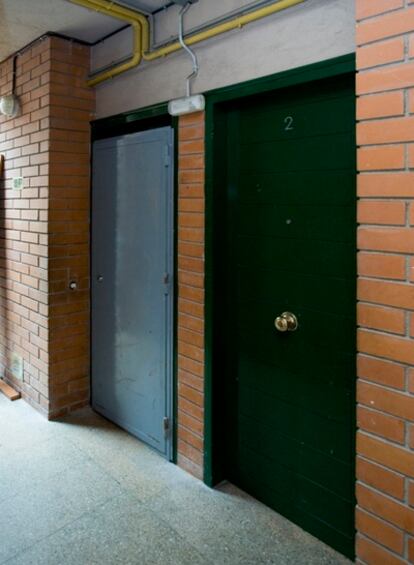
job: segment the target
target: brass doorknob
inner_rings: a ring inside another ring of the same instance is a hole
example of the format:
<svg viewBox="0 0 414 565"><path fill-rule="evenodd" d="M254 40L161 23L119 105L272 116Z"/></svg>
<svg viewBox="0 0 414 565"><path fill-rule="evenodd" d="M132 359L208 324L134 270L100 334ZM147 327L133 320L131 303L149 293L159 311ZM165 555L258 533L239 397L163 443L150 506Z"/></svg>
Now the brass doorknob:
<svg viewBox="0 0 414 565"><path fill-rule="evenodd" d="M275 319L274 324L277 330L281 332L295 331L298 327L298 321L296 317L293 313L289 312L284 312L279 316Z"/></svg>

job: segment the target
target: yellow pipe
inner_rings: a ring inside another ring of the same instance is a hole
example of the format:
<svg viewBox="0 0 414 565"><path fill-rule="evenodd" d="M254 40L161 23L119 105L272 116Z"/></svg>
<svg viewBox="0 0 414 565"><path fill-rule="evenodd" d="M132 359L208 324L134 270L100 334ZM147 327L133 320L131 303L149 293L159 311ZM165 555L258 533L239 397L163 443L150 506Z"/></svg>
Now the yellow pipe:
<svg viewBox="0 0 414 565"><path fill-rule="evenodd" d="M109 0L69 0L71 2L127 22L132 26L134 31L133 50L133 56L129 60L110 69L99 73L87 82L88 86L94 86L139 65L142 59L150 61L163 57L181 49L181 45L178 41L150 52L149 47L149 24L147 18L138 12L124 7ZM189 46L235 29L301 3L306 0L281 0L276 3L249 13L195 34L184 39Z"/></svg>
<svg viewBox="0 0 414 565"><path fill-rule="evenodd" d="M149 48L149 24L147 18L138 12L129 9L114 3L108 0L70 0L71 2L96 11L116 18L126 22L132 26L133 30L133 55L129 60L116 66L111 69L99 73L87 82L88 86L94 86L104 81L119 75L139 65L142 59L142 53Z"/></svg>
<svg viewBox="0 0 414 565"><path fill-rule="evenodd" d="M190 37L186 37L185 41L187 45L191 45L243 26L247 24L258 20L288 8L292 7L305 1L306 0L281 0L276 3L249 13L243 16L236 17L228 22L223 23L209 29L196 33ZM171 44L151 52L143 52L143 59L149 61L168 55L181 49L180 43L178 41Z"/></svg>
<svg viewBox="0 0 414 565"><path fill-rule="evenodd" d="M87 81L88 87L93 87L107 80L115 77L139 65L142 59L141 34L141 25L137 22L130 22L134 30L133 49L133 55L129 60L110 69L97 74Z"/></svg>

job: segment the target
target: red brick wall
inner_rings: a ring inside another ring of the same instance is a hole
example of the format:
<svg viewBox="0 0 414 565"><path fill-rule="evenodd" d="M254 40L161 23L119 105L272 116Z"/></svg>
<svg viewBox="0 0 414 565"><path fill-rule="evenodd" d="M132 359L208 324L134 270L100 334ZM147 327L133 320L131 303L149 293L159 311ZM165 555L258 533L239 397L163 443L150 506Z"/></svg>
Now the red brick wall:
<svg viewBox="0 0 414 565"><path fill-rule="evenodd" d="M358 219L360 223L358 238L358 299L358 322L359 326L358 349L358 378L357 501L356 519L358 532L356 549L358 562L370 564L400 564L414 562L414 404L414 339L414 284L412 256L414 249L414 175L413 171L414 113L414 0L356 0L357 21L357 113L358 171Z"/></svg>
<svg viewBox="0 0 414 565"><path fill-rule="evenodd" d="M1 340L1 363L4 376L32 403L48 414L49 407L48 380L49 361L48 350L48 309L47 214L49 190L47 173L43 170L46 164L37 162L37 157L41 152L41 144L47 131L48 107L43 105L43 95L49 89L46 69L41 67L42 58L50 55L50 41L45 39L26 51L17 59L17 91L22 107L22 115L12 120L0 115L0 151L5 157L4 179L1 185L1 227L0 237L2 303L0 324ZM12 81L12 59L0 65L0 94L10 94ZM24 357L24 381L16 380L9 371L12 352ZM11 190L14 176L25 176L24 187L20 192Z"/></svg>
<svg viewBox="0 0 414 565"><path fill-rule="evenodd" d="M0 153L5 155L5 170L0 186L0 286L2 293L0 316L0 360L3 376L30 402L48 416L53 416L63 409L70 409L88 401L87 383L88 365L87 357L88 309L87 286L89 164L89 122L93 105L93 93L85 88L85 79L88 71L89 53L86 47L56 38L44 38L17 57L16 85L22 108L22 114L13 120L0 116ZM0 95L10 93L12 77L12 60L0 64ZM9 370L12 353L20 355L24 361L23 380L15 379ZM12 179L17 176L25 177L23 191L12 190ZM68 291L68 283L71 278L77 279L81 290L75 293Z"/></svg>
<svg viewBox="0 0 414 565"><path fill-rule="evenodd" d="M50 106L49 145L49 287L50 294L49 319L50 372L49 377L50 401L50 415L54 417L89 403L89 235L90 199L90 121L93 117L94 103L94 91L85 85L89 70L89 47L53 37L52 43L49 102ZM68 286L72 280L77 284L77 290L71 291Z"/></svg>
<svg viewBox="0 0 414 565"><path fill-rule="evenodd" d="M204 113L197 113L181 117L179 124L179 140L178 239L178 423L178 464L199 478L203 476L204 379Z"/></svg>

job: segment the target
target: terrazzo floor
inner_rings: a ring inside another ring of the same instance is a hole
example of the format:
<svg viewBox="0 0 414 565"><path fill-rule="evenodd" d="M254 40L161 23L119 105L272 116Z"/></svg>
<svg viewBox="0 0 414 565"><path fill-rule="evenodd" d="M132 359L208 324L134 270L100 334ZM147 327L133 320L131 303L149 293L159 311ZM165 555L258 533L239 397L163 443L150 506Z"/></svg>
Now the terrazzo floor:
<svg viewBox="0 0 414 565"><path fill-rule="evenodd" d="M84 409L59 422L49 422L22 400L11 402L0 394L0 564L15 565L207 565L253 565L257 564L298 565L349 565L349 561L307 533L230 484L225 484L213 490L164 459L130 435L88 409Z"/></svg>

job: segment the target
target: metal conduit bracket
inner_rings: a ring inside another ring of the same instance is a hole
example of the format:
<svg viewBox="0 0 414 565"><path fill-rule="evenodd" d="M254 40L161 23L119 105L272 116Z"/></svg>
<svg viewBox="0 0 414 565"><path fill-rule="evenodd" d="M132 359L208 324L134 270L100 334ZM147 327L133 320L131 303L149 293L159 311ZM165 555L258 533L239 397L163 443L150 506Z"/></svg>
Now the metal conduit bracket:
<svg viewBox="0 0 414 565"><path fill-rule="evenodd" d="M150 23L143 13L126 7L113 0L67 0L73 3L95 11L121 20L131 25L133 29L134 42L132 55L129 60L120 62L109 69L99 71L86 83L92 87L138 66L142 60L151 61L178 51L183 48L189 53L193 61L193 72L187 79L187 91L189 92L191 80L198 74L198 65L196 55L190 50L189 46L222 34L281 11L303 3L308 0L277 0L266 6L240 16L218 24L211 28L201 29L189 36L186 43L181 35L181 41L177 41L150 51ZM174 4L184 7L195 3L199 0L173 0Z"/></svg>
<svg viewBox="0 0 414 565"><path fill-rule="evenodd" d="M191 74L186 78L186 96L189 98L191 95L191 82L198 74L199 70L199 66L196 54L184 41L184 16L192 4L199 0L174 0L174 2L178 4L183 6L179 14L179 42L183 48L190 56L192 60L193 70Z"/></svg>

